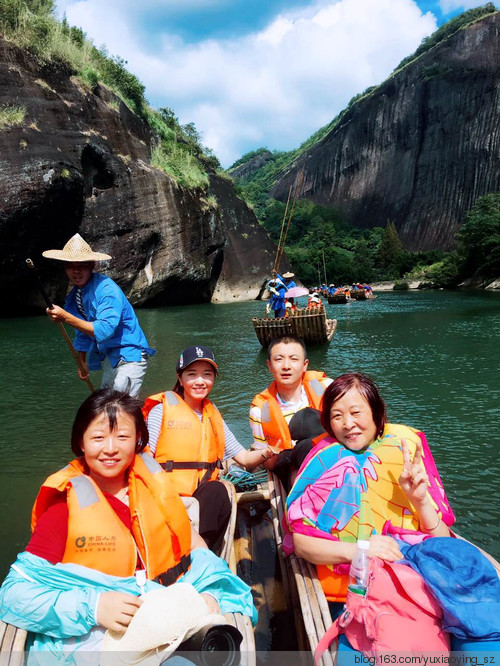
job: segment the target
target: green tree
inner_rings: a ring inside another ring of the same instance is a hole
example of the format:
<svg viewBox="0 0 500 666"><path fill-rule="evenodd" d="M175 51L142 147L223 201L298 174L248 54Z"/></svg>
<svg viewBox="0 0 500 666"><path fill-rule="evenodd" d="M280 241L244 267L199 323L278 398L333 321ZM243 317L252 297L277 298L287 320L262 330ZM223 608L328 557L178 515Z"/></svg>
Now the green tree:
<svg viewBox="0 0 500 666"><path fill-rule="evenodd" d="M458 235L459 249L464 258L462 272L466 275L481 275L493 277L500 275L500 192L488 194L479 198L469 213Z"/></svg>
<svg viewBox="0 0 500 666"><path fill-rule="evenodd" d="M399 269L403 251L401 241L394 223L388 219L377 255L377 266L390 274L390 277L399 277Z"/></svg>

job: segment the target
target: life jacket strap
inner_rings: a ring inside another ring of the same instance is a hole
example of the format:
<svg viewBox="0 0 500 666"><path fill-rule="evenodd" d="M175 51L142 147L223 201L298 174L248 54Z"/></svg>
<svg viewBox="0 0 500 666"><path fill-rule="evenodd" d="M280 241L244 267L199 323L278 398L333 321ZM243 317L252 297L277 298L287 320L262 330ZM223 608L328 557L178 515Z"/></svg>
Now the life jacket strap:
<svg viewBox="0 0 500 666"><path fill-rule="evenodd" d="M179 577L184 574L189 570L191 563L191 554L183 555L179 563L172 567L168 570L158 575L154 580L164 586L168 586L176 582Z"/></svg>
<svg viewBox="0 0 500 666"><path fill-rule="evenodd" d="M161 467L167 472L171 472L176 469L182 469L186 470L191 469L201 470L205 469L210 475L215 469L219 469L219 470L223 468L221 459L217 459L216 461L212 462L205 462L199 461L179 462L171 460L161 463Z"/></svg>

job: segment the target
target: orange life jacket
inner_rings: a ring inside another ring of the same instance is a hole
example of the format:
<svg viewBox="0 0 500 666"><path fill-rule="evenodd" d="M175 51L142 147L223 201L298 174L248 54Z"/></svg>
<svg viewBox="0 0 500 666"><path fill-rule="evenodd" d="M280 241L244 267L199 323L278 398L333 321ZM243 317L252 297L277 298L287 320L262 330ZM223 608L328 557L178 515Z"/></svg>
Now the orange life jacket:
<svg viewBox="0 0 500 666"><path fill-rule="evenodd" d="M164 469L169 472L179 494L185 496L191 496L200 484L218 478L224 456L225 444L223 421L221 414L210 400L203 400L202 421L180 396L172 391L153 395L146 399L143 409L145 419L155 405L162 404L163 408L162 425L156 448L155 457Z"/></svg>
<svg viewBox="0 0 500 666"><path fill-rule="evenodd" d="M69 562L95 569L107 574L124 577L135 575L137 564L137 552L150 580L156 579L163 584L169 585L190 568L191 526L186 510L173 485L158 463L147 452L136 455L129 472L129 502L132 526L130 531L121 521L97 485L86 472L83 458L76 459L63 469L49 477L42 486L35 501L32 513L32 531L40 517L62 492L66 492L69 515L67 540L62 562Z"/></svg>
<svg viewBox="0 0 500 666"><path fill-rule="evenodd" d="M274 380L269 388L258 394L254 398L252 402L252 407L257 406L261 411L261 421L263 432L269 446L283 450L293 448L292 441L288 425L284 417L277 398L277 385ZM324 372L311 371L307 371L304 375L302 382L309 402L309 405L316 409L320 409L321 401L325 389L320 380L327 378Z"/></svg>

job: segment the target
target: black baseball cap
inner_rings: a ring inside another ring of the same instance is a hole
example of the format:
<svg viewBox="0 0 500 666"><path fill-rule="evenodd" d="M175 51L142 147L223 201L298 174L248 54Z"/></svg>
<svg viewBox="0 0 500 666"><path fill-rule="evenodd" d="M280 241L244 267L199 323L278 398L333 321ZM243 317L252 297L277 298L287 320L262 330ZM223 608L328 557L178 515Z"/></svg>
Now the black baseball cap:
<svg viewBox="0 0 500 666"><path fill-rule="evenodd" d="M218 367L213 353L211 349L207 347L199 345L195 345L187 348L182 351L176 366L177 372L181 372L194 362L201 360L206 361L212 365L216 371Z"/></svg>

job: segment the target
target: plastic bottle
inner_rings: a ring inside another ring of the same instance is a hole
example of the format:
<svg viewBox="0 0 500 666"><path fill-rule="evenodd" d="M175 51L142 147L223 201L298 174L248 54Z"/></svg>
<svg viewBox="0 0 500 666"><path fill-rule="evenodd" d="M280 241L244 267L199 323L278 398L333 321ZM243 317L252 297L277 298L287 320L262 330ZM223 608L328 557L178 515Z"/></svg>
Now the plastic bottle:
<svg viewBox="0 0 500 666"><path fill-rule="evenodd" d="M358 540L356 553L351 563L349 574L349 590L362 596L366 595L368 584L370 565L370 557L369 553L370 545L369 541L362 540Z"/></svg>

